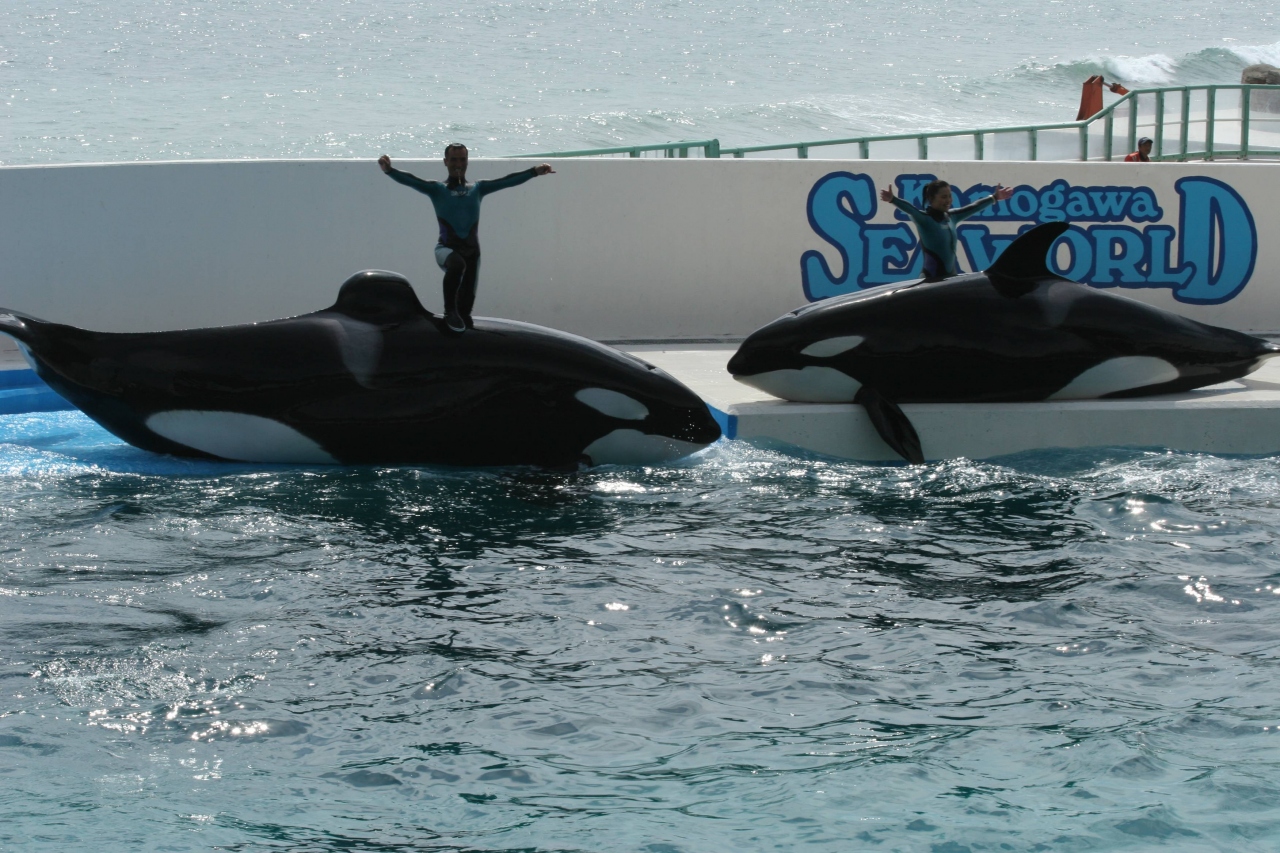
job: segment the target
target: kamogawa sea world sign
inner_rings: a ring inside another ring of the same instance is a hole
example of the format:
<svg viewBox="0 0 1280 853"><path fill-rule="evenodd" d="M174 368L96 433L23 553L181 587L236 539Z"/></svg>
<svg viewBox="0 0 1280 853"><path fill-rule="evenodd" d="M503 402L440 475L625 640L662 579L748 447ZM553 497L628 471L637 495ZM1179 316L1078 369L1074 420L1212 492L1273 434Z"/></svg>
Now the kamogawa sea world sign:
<svg viewBox="0 0 1280 853"><path fill-rule="evenodd" d="M957 226L957 260L964 271L987 269L1018 234L1043 222L1066 222L1069 226L1050 253L1050 268L1065 277L1100 288L1166 289L1177 302L1193 305L1221 304L1235 298L1250 282L1258 252L1257 226L1247 203L1233 187L1213 177L1191 175L1178 178L1164 195L1145 184L1078 185L1058 178L1040 186L1018 185L1010 198L987 207ZM807 216L813 231L831 246L828 251L807 250L801 257L803 291L810 302L921 275L922 255L917 237L904 214L879 200L878 188L870 175L838 170L821 177L808 193ZM893 181L895 195L923 208L922 188L938 176L925 174L899 174ZM979 183L964 187L952 185L955 207L992 195L995 186Z"/></svg>

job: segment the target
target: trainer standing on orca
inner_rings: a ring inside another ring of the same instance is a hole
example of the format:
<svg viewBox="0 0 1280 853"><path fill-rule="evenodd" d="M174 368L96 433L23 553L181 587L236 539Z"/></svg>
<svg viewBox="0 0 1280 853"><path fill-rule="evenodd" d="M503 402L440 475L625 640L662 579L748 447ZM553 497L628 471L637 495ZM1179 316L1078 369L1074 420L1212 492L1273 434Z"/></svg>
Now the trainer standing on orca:
<svg viewBox="0 0 1280 853"><path fill-rule="evenodd" d="M445 322L454 332L463 332L472 325L471 314L475 299L480 258L478 227L481 200L487 194L519 185L536 176L555 173L547 163L497 179L467 183L468 148L456 142L446 147L444 161L449 174L446 182L427 181L392 167L390 157L384 154L377 160L382 171L399 183L425 194L431 199L439 224L439 239L435 249L435 259L445 273L443 284Z"/></svg>
<svg viewBox="0 0 1280 853"><path fill-rule="evenodd" d="M959 208L951 208L952 198L951 186L945 181L935 180L926 185L922 191L926 209L922 210L895 196L891 187L881 191L881 200L892 204L911 218L916 227L924 256L923 276L926 281L938 281L958 274L956 255L957 236L956 225L990 205L1010 198L1014 190L997 185L993 195L978 200Z"/></svg>

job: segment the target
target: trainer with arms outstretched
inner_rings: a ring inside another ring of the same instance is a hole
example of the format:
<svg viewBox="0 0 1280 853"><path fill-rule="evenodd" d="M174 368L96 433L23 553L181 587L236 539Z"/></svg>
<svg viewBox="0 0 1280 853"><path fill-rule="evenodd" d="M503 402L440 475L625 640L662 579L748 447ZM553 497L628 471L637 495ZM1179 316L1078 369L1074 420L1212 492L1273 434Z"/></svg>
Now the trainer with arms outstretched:
<svg viewBox="0 0 1280 853"><path fill-rule="evenodd" d="M992 204L1012 198L1013 190L997 184L992 195L977 200L960 208L951 208L953 196L950 184L942 180L934 180L923 187L923 197L926 207L922 210L895 195L891 186L880 192L880 199L892 204L907 215L916 226L923 255L923 276L926 281L937 281L956 275L958 271L956 252L958 239L957 224Z"/></svg>
<svg viewBox="0 0 1280 853"><path fill-rule="evenodd" d="M519 185L536 176L555 173L547 163L497 179L467 183L468 150L465 145L454 143L446 147L444 161L449 174L446 182L423 180L411 174L393 168L389 156L383 154L378 161L380 168L395 181L425 194L431 199L439 224L439 239L435 249L435 259L445 273L443 284L445 320L451 330L461 332L472 326L471 313L475 299L480 258L478 227L481 200L489 193Z"/></svg>

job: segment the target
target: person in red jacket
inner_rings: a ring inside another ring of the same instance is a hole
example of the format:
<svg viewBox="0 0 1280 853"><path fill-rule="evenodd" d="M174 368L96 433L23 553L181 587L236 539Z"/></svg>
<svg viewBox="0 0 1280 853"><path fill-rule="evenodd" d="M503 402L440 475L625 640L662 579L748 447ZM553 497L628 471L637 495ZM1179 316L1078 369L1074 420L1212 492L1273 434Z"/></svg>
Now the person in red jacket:
<svg viewBox="0 0 1280 853"><path fill-rule="evenodd" d="M1124 159L1125 162L1150 162L1150 154L1153 144L1153 140L1148 137L1141 137L1137 143L1137 150L1127 155Z"/></svg>

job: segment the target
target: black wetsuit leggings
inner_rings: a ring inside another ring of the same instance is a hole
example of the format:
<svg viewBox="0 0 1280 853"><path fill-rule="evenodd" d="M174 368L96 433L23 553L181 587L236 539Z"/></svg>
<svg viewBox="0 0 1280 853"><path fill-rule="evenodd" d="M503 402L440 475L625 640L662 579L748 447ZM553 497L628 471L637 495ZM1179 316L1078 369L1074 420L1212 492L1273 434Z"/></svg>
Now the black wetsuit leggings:
<svg viewBox="0 0 1280 853"><path fill-rule="evenodd" d="M444 308L446 316L456 310L469 328L472 324L471 315L476 296L477 281L480 257L478 253L471 257L464 257L461 252L454 250L448 254L443 265L444 273L443 286Z"/></svg>

